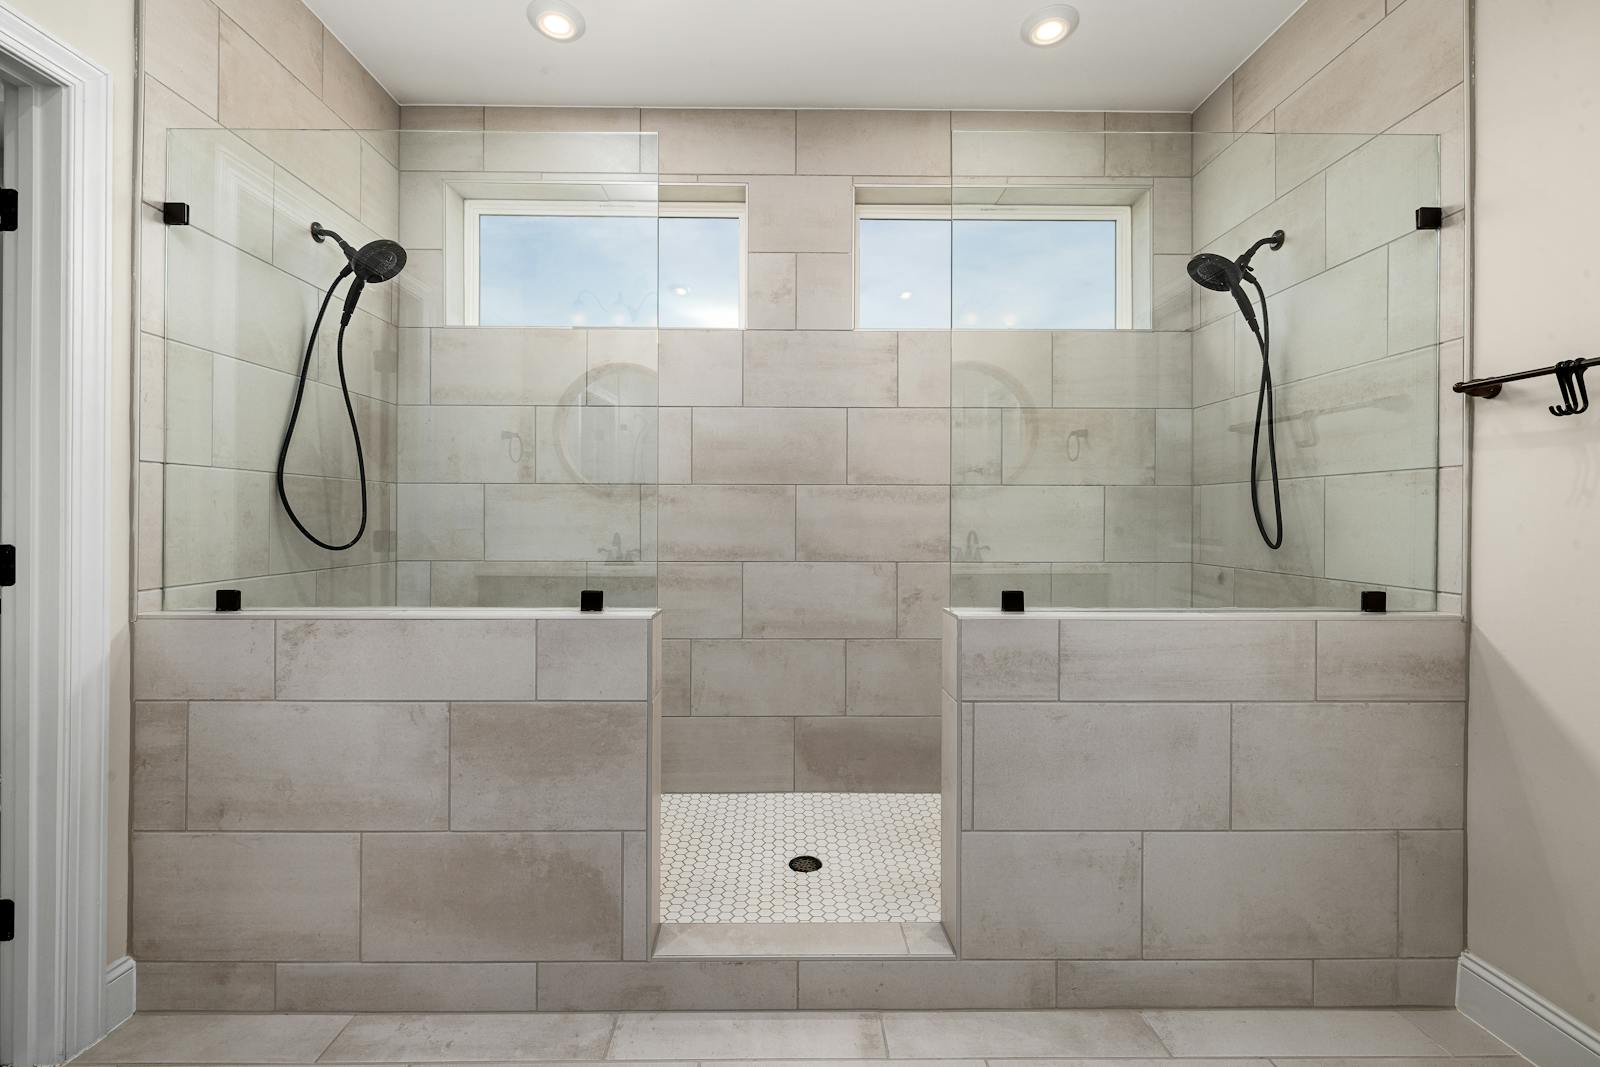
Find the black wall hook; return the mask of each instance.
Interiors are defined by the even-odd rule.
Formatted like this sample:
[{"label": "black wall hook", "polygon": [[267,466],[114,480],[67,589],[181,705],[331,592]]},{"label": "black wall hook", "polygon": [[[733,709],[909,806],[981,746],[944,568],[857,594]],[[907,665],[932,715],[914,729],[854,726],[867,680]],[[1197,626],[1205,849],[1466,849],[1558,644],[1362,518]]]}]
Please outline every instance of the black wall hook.
[{"label": "black wall hook", "polygon": [[1566,360],[1557,363],[1555,375],[1562,394],[1563,404],[1550,406],[1549,410],[1552,415],[1560,417],[1583,413],[1589,408],[1589,402],[1584,377],[1587,366],[1584,360]]}]

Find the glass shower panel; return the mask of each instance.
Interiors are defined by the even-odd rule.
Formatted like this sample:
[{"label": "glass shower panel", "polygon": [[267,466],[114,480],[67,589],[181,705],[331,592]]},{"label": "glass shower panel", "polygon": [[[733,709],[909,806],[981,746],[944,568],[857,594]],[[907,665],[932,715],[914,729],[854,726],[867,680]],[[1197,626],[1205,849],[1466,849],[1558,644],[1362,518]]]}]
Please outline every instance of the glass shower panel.
[{"label": "glass shower panel", "polygon": [[[604,588],[611,604],[655,604],[655,369],[657,189],[655,135],[433,131],[172,130],[168,135],[166,198],[189,205],[189,223],[167,228],[161,443],[163,604],[170,609],[210,609],[217,589],[239,589],[246,608],[333,606],[576,606],[581,588]],[[613,294],[633,308],[627,316],[575,315],[571,296],[549,298],[557,276],[534,268],[554,258],[571,266],[618,242],[595,231],[561,246],[539,227],[544,221],[587,217],[617,220],[641,236],[620,258],[638,267]],[[336,239],[313,240],[314,221],[358,248],[377,240],[399,240],[407,257],[400,275],[366,285],[338,344],[351,282],[335,282],[347,260]],[[284,507],[277,483],[284,432],[301,388],[298,423],[282,459]],[[307,344],[324,298],[328,309],[307,359]],[[508,241],[493,228],[508,217],[516,222]],[[361,438],[358,455],[342,382]],[[565,317],[546,322],[553,298]]]},{"label": "glass shower panel", "polygon": [[[1440,231],[1417,229],[1416,209],[1442,202],[1438,137],[1128,133],[1087,130],[957,131],[953,138],[955,225],[1023,219],[1096,223],[1116,230],[1114,264],[1058,235],[1052,256],[1001,255],[975,277],[1029,272],[1049,316],[1106,306],[1105,289],[1116,291],[1116,329],[1093,329],[1105,320],[1039,330],[1023,305],[1026,284],[964,285],[960,241],[952,247],[952,604],[996,607],[1001,589],[1023,589],[1030,604],[1088,608],[1358,608],[1361,590],[1385,589],[1391,610],[1432,610],[1437,604],[1440,516],[1455,517],[1445,539],[1459,546],[1458,472],[1439,465]],[[1195,252],[1235,258],[1278,228],[1287,233],[1283,250],[1261,249],[1251,263],[1268,297],[1285,542],[1275,551],[1263,542],[1250,506],[1251,446],[1262,363],[1259,348],[1234,296],[1196,286],[1185,269]],[[1273,528],[1272,491],[1263,441],[1258,492],[1269,531]],[[998,316],[960,310],[994,298],[1019,304]]]}]

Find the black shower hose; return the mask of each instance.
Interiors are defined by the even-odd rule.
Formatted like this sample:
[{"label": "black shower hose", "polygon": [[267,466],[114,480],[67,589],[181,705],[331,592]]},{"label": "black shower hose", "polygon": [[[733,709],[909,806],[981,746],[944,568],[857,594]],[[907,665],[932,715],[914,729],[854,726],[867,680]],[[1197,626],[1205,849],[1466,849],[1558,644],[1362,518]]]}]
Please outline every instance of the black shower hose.
[{"label": "black shower hose", "polygon": [[[1251,504],[1258,531],[1269,548],[1275,550],[1281,547],[1284,535],[1278,462],[1275,443],[1275,414],[1274,391],[1270,367],[1270,322],[1265,291],[1252,272],[1245,270],[1243,276],[1252,283],[1260,297],[1261,328],[1256,330],[1254,322],[1250,324],[1259,346],[1262,358],[1262,373],[1259,386],[1251,453]],[[1276,535],[1269,535],[1262,514],[1259,498],[1259,453],[1264,412],[1265,419]]]},{"label": "black shower hose", "polygon": [[278,495],[285,511],[299,532],[316,545],[330,551],[344,551],[353,547],[363,536],[368,520],[368,498],[363,450],[358,424],[346,376],[344,346],[346,330],[352,318],[364,284],[359,278],[352,284],[346,298],[337,338],[336,351],[341,391],[355,447],[360,488],[361,517],[358,528],[350,540],[342,544],[335,544],[322,540],[309,530],[296,513],[288,498],[285,482],[285,470],[291,443],[298,421],[319,331],[329,305],[338,285],[354,272],[347,266],[340,273],[326,292],[315,318],[300,370],[293,403],[277,462],[276,479]]}]

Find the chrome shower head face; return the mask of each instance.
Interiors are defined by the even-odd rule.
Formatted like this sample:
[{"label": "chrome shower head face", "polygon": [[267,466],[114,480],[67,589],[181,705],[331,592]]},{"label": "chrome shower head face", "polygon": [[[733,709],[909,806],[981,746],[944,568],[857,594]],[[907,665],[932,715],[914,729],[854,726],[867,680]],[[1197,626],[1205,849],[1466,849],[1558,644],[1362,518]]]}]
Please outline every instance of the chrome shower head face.
[{"label": "chrome shower head face", "polygon": [[1194,256],[1189,262],[1187,268],[1190,277],[1199,285],[1206,289],[1218,292],[1229,292],[1238,287],[1243,280],[1243,271],[1237,263],[1220,255],[1209,253]]}]

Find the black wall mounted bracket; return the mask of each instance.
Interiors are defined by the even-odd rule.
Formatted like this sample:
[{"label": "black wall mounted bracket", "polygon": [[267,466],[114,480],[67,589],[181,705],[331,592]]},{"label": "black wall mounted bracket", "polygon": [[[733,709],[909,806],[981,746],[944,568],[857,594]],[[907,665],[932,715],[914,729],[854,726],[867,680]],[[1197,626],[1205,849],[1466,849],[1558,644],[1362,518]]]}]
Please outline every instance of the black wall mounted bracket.
[{"label": "black wall mounted bracket", "polygon": [[1417,230],[1438,230],[1442,228],[1443,222],[1443,215],[1442,208],[1436,207],[1420,207],[1416,210],[1415,223]]},{"label": "black wall mounted bracket", "polygon": [[165,225],[172,226],[190,226],[190,205],[185,202],[164,202],[162,206],[162,220]]},{"label": "black wall mounted bracket", "polygon": [[1549,366],[1503,375],[1469,380],[1455,383],[1452,391],[1480,399],[1492,399],[1499,396],[1505,384],[1545,376],[1556,376],[1561,394],[1561,404],[1549,406],[1550,414],[1557,416],[1568,416],[1582,413],[1588,410],[1589,402],[1584,376],[1586,370],[1600,364],[1600,358],[1564,360]]}]

